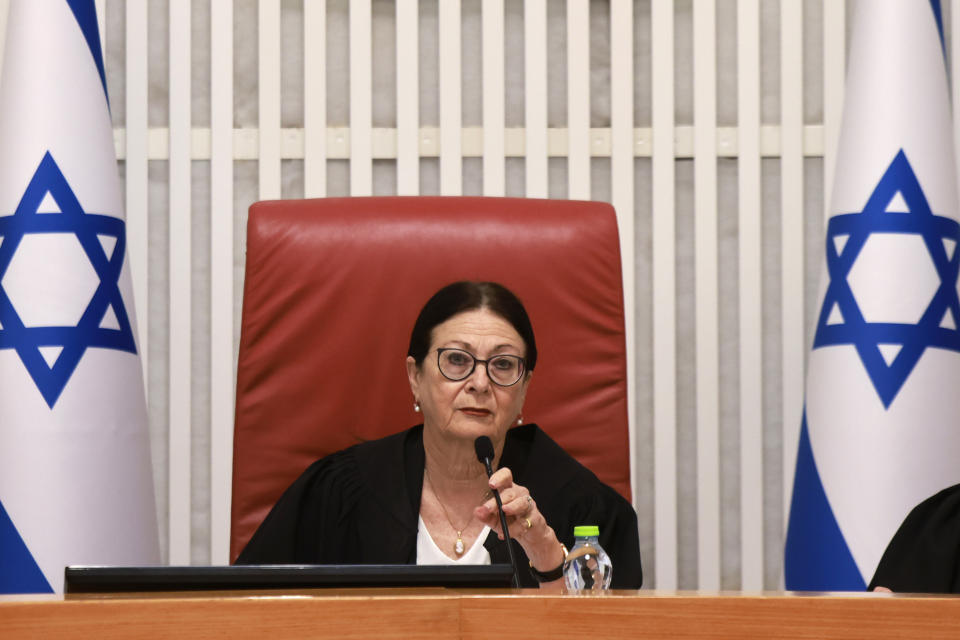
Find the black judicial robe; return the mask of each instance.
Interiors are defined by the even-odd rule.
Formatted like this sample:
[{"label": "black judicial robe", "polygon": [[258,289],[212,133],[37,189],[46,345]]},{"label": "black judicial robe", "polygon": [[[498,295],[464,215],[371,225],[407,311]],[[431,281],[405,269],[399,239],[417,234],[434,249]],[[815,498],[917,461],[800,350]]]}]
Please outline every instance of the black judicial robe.
[{"label": "black judicial robe", "polygon": [[930,593],[960,593],[960,484],[948,488],[923,501],[910,512],[892,539],[879,563],[877,570],[868,588],[883,586],[897,592]]},{"label": "black judicial robe", "polygon": [[[416,541],[424,464],[423,427],[419,425],[404,432],[351,447],[314,462],[284,493],[237,559],[237,564],[414,564],[416,560]],[[632,589],[641,587],[642,575],[636,515],[630,503],[569,455],[533,423],[508,430],[500,464],[511,469],[516,483],[528,488],[557,537],[569,548],[574,544],[573,530],[576,525],[598,525],[601,543],[613,562],[612,588]],[[493,563],[510,564],[507,546],[492,530],[484,543]],[[518,542],[511,540],[518,561],[521,586],[533,587],[538,584],[529,571],[528,559]]]}]

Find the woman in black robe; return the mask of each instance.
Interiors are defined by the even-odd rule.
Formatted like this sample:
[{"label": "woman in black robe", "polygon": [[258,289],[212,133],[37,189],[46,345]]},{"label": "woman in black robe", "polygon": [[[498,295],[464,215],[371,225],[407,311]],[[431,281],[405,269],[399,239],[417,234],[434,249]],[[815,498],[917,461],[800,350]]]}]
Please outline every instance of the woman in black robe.
[{"label": "woman in black robe", "polygon": [[[515,549],[521,586],[559,586],[563,561],[576,525],[599,525],[601,544],[613,560],[613,588],[640,588],[642,577],[636,518],[633,506],[565,452],[535,425],[512,426],[522,424],[521,409],[537,358],[533,330],[523,305],[509,290],[495,283],[457,282],[438,291],[421,310],[412,333],[406,364],[415,410],[423,413],[423,424],[395,435],[351,447],[314,462],[284,493],[240,555],[237,563],[358,564],[428,564],[436,560],[493,563],[509,563],[508,543]],[[475,453],[474,440],[485,435],[494,443],[494,474],[488,478]],[[493,488],[500,492],[511,539],[503,542]]]},{"label": "woman in black robe", "polygon": [[960,483],[943,490],[919,504],[908,515],[892,539],[882,557],[875,574],[868,588],[872,590],[891,590],[897,592],[920,593],[960,593]]}]

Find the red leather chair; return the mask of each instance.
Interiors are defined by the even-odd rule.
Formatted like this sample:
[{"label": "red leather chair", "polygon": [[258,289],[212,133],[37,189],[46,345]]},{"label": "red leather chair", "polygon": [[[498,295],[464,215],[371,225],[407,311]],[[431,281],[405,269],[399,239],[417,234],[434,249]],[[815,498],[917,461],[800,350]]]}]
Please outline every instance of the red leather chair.
[{"label": "red leather chair", "polygon": [[258,202],[250,207],[237,387],[232,508],[231,559],[235,559],[285,488],[315,459],[358,442],[397,432],[421,421],[414,411],[404,365],[411,327],[423,303],[444,284],[463,279],[500,281],[522,299],[532,320],[540,354],[523,413],[526,422],[536,422],[574,456],[629,500],[630,492],[625,341],[620,254],[614,209],[603,203],[548,200],[465,197],[374,197]]}]

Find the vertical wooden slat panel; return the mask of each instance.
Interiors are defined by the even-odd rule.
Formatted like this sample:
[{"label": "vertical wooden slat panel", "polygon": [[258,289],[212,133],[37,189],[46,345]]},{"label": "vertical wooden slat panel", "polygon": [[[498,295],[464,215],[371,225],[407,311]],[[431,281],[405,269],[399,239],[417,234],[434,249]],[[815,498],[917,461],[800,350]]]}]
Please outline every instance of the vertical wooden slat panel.
[{"label": "vertical wooden slat panel", "polygon": [[190,565],[191,521],[191,280],[191,54],[191,10],[189,0],[171,0],[169,7],[169,236],[169,458],[169,560],[172,565]]},{"label": "vertical wooden slat panel", "polygon": [[751,591],[763,589],[763,512],[762,343],[761,216],[760,125],[759,0],[739,0],[737,8],[738,34],[738,118],[739,300],[740,377],[741,553],[742,589]]},{"label": "vertical wooden slat panel", "polygon": [[823,0],[823,103],[824,154],[823,158],[824,210],[825,220],[829,213],[834,175],[835,158],[838,143],[844,91],[845,49],[845,3],[834,0]]},{"label": "vertical wooden slat panel", "polygon": [[326,193],[326,165],[327,161],[326,138],[327,129],[326,122],[326,0],[310,0],[303,5],[304,19],[303,31],[304,35],[304,193],[307,198],[324,197]]},{"label": "vertical wooden slat panel", "polygon": [[[633,10],[631,2],[612,2],[610,9],[611,121],[611,173],[612,203],[617,213],[623,275],[628,389],[632,389],[636,379],[635,284],[634,194],[633,115]],[[628,391],[628,418],[631,461],[636,456],[636,409],[635,394]],[[631,474],[631,492],[637,502],[636,474]]]},{"label": "vertical wooden slat panel", "polygon": [[674,89],[674,36],[673,3],[668,0],[653,0],[651,10],[652,74],[652,174],[653,318],[654,417],[655,550],[656,588],[670,590],[677,589],[677,566],[676,391],[676,295],[675,240]]},{"label": "vertical wooden slat panel", "polygon": [[548,193],[547,100],[547,47],[546,0],[526,0],[524,8],[524,40],[525,62],[524,96],[525,104],[525,168],[526,196],[533,198],[546,198]]},{"label": "vertical wooden slat panel", "polygon": [[211,374],[211,563],[216,565],[229,563],[230,510],[231,506],[234,395],[235,374],[233,348],[234,343],[233,228],[233,93],[233,4],[212,2],[210,7],[211,43],[211,135],[210,188],[211,215],[210,224],[211,313],[210,350]]},{"label": "vertical wooden slat panel", "polygon": [[503,196],[505,192],[505,158],[504,151],[505,137],[504,30],[504,0],[483,0],[482,15],[483,117],[483,194],[489,196]]},{"label": "vertical wooden slat panel", "polygon": [[781,5],[781,253],[782,266],[781,291],[782,355],[783,485],[784,525],[788,517],[803,407],[805,346],[804,323],[804,219],[803,122],[803,33],[801,0],[784,0]]},{"label": "vertical wooden slat panel", "polygon": [[717,155],[716,54],[716,6],[714,0],[703,0],[695,5],[693,32],[694,66],[694,154],[696,361],[697,482],[698,554],[698,588],[717,591],[720,587],[720,539],[719,356]]},{"label": "vertical wooden slat panel", "polygon": [[259,0],[258,23],[258,63],[259,153],[259,199],[277,199],[281,197],[280,132],[280,101],[281,97],[280,84],[280,0]]},{"label": "vertical wooden slat panel", "polygon": [[418,195],[420,191],[419,180],[419,35],[418,0],[397,0],[396,11],[396,62],[397,120],[397,187],[399,195]]},{"label": "vertical wooden slat panel", "polygon": [[439,52],[440,128],[440,195],[460,195],[462,191],[462,157],[461,68],[461,0],[443,0],[439,5]]},{"label": "vertical wooden slat panel", "polygon": [[568,195],[569,199],[589,200],[591,189],[590,154],[590,88],[589,5],[587,0],[567,0],[567,97],[568,131]]},{"label": "vertical wooden slat panel", "polygon": [[350,82],[350,194],[354,196],[369,196],[372,192],[372,50],[371,9],[370,0],[351,0],[349,20]]},{"label": "vertical wooden slat panel", "polygon": [[147,0],[130,0],[126,5],[126,71],[125,75],[126,91],[125,184],[126,190],[125,201],[128,250],[133,286],[137,322],[138,348],[144,375],[145,389],[149,367],[148,352],[149,325],[148,302],[149,287],[148,282],[148,145],[147,141],[148,131]]}]

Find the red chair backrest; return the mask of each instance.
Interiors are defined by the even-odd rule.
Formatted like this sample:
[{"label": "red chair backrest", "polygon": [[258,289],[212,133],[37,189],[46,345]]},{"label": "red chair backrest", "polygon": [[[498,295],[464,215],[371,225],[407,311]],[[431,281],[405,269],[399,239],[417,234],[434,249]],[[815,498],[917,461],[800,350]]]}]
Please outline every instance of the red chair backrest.
[{"label": "red chair backrest", "polygon": [[443,285],[462,279],[496,281],[510,288],[523,300],[533,324],[540,355],[523,411],[525,422],[536,422],[574,456],[629,500],[630,494],[625,337],[618,231],[612,206],[596,202],[470,197],[371,197],[258,202],[250,207],[237,386],[232,507],[231,559],[235,559],[283,491],[313,460],[356,443],[395,433],[421,421],[414,411],[404,365],[412,325],[424,302]]}]

